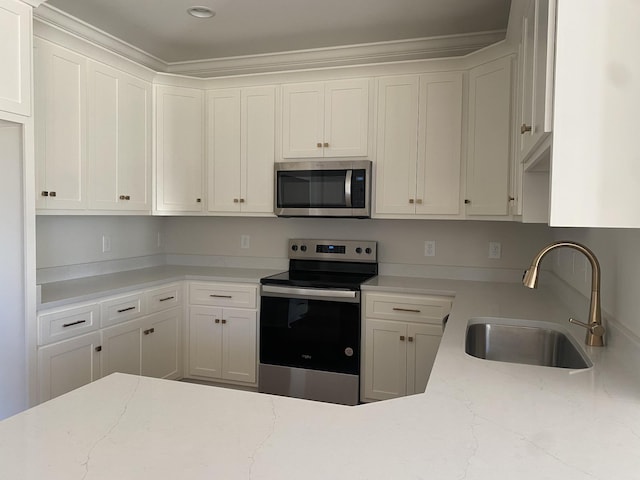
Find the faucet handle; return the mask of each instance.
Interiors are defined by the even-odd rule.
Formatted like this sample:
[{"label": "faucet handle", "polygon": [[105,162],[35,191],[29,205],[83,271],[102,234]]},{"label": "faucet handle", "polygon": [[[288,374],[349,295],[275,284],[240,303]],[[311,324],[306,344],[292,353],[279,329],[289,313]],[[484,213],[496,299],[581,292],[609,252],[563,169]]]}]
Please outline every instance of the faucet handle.
[{"label": "faucet handle", "polygon": [[575,324],[581,326],[585,328],[593,335],[601,337],[605,335],[605,327],[600,324],[588,324],[580,321],[570,317],[569,322]]}]

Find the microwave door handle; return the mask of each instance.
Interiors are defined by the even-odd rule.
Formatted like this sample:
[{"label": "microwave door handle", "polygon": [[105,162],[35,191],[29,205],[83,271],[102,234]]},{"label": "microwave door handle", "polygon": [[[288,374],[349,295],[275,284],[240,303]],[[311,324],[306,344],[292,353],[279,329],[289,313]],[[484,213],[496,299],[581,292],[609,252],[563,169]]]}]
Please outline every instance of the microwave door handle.
[{"label": "microwave door handle", "polygon": [[351,190],[352,180],[352,176],[353,170],[349,169],[346,171],[345,180],[345,203],[347,208],[351,208],[352,206],[352,194]]}]

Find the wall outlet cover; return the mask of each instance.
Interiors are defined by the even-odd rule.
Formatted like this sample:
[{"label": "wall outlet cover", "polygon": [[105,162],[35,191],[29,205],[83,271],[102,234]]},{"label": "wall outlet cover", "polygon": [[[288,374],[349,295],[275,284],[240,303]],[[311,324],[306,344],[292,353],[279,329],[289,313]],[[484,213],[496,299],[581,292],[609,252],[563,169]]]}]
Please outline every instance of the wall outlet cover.
[{"label": "wall outlet cover", "polygon": [[424,244],[424,256],[433,257],[436,255],[436,242],[432,240],[426,240]]},{"label": "wall outlet cover", "polygon": [[500,259],[501,257],[501,243],[499,242],[489,242],[489,253],[488,257],[491,259]]}]

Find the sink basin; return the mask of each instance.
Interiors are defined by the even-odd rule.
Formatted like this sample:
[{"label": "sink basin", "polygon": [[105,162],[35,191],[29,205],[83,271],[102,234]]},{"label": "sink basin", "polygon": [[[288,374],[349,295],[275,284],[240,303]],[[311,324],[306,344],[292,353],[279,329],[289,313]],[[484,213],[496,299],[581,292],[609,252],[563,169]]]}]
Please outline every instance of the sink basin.
[{"label": "sink basin", "polygon": [[584,369],[592,366],[591,362],[573,338],[561,327],[552,323],[539,321],[499,318],[480,317],[469,319],[466,333],[465,350],[467,354],[482,359],[514,363],[572,369]]}]

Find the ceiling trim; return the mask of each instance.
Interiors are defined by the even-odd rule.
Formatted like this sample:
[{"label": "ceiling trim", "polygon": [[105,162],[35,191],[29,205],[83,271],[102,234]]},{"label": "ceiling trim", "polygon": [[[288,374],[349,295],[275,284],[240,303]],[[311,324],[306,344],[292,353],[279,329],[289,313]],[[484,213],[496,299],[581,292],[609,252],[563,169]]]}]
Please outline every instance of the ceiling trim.
[{"label": "ceiling trim", "polygon": [[167,62],[144,51],[116,37],[47,4],[44,4],[34,10],[34,19],[62,30],[120,55],[137,63],[159,72],[207,78],[225,76],[308,69],[393,62],[434,58],[463,56],[505,39],[506,30],[502,30],[394,41],[292,51],[179,62]]},{"label": "ceiling trim", "polygon": [[28,4],[35,8],[39,6],[47,0],[22,0],[23,2]]}]

